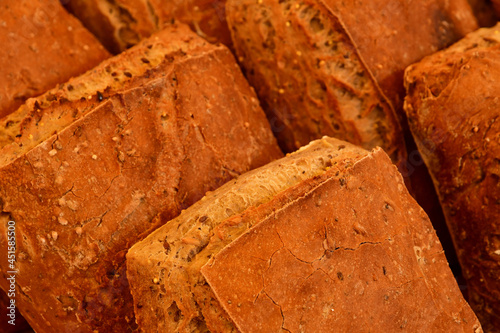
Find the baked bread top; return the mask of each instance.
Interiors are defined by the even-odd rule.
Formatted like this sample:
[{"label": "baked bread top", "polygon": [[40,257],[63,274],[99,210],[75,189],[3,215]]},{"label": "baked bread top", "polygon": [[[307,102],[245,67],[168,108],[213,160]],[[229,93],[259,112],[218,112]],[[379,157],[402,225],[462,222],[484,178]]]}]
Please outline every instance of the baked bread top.
[{"label": "baked bread top", "polygon": [[353,1],[331,0],[320,0],[340,17],[358,48],[361,55],[383,91],[389,98],[401,117],[404,117],[403,106],[403,99],[405,95],[403,80],[403,74],[406,67],[437,51],[446,47],[457,41],[468,33],[478,29],[477,21],[469,5],[467,0],[456,0],[452,1],[442,0],[403,1],[399,0],[363,0]]},{"label": "baked bread top", "polygon": [[229,0],[227,6],[227,15],[237,54],[250,82],[256,89],[280,145],[284,151],[291,152],[308,143],[325,135],[345,140],[368,149],[380,146],[397,162],[402,161],[407,157],[401,128],[393,108],[380,89],[347,30],[337,16],[319,1],[281,1],[273,0],[261,2],[249,0],[237,1]]},{"label": "baked bread top", "polygon": [[54,133],[64,128],[118,92],[127,90],[132,87],[139,86],[155,78],[163,78],[172,66],[173,62],[218,50],[224,52],[222,46],[213,46],[195,35],[185,25],[174,25],[116,57],[107,59],[91,70],[53,89],[38,97],[30,99],[15,112],[0,120],[0,165],[7,163],[36,146]]},{"label": "baked bread top", "polygon": [[74,76],[79,75],[92,68],[110,55],[91,33],[85,29],[79,21],[67,13],[57,0],[1,0],[0,8],[0,119],[14,111],[28,98],[39,95]]},{"label": "baked bread top", "polygon": [[400,329],[438,331],[453,327],[454,331],[481,330],[477,320],[460,293],[429,220],[407,192],[401,176],[381,149],[369,152],[342,141],[325,137],[282,159],[247,173],[217,189],[132,247],[127,254],[127,274],[132,290],[139,329],[145,332],[156,331],[205,332],[255,331],[272,332],[281,330],[318,332],[342,327],[349,331],[359,331],[369,326],[379,331],[390,331]]}]

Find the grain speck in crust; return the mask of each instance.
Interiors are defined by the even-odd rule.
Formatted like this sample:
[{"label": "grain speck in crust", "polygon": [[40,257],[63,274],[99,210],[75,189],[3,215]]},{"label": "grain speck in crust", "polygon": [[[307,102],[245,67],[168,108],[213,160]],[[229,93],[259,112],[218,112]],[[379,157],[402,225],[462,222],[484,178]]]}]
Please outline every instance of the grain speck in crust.
[{"label": "grain speck in crust", "polygon": [[[16,296],[16,304],[36,332],[130,332],[136,328],[132,300],[126,275],[125,255],[129,247],[162,224],[153,217],[160,215],[169,220],[203,196],[207,191],[215,189],[236,176],[282,156],[269,125],[252,89],[236,66],[235,58],[225,46],[210,44],[182,25],[173,25],[136,46],[36,98],[30,99],[15,112],[0,121],[0,153],[0,234],[5,236],[8,218],[16,221],[17,250],[27,255],[18,259],[16,266],[22,274],[17,275],[16,283],[21,291]],[[7,256],[1,256],[0,271],[8,271]],[[0,279],[1,289],[8,290],[8,280]],[[7,248],[5,237],[0,237],[0,247]],[[159,275],[150,275],[148,281],[159,279]]]},{"label": "grain speck in crust", "polygon": [[[215,190],[131,248],[127,254],[127,274],[133,296],[139,329],[144,332],[280,332],[338,332],[339,327],[348,332],[362,332],[368,327],[375,332],[392,332],[400,330],[438,332],[444,331],[465,332],[482,329],[476,317],[464,299],[447,264],[442,248],[429,220],[404,187],[403,179],[386,154],[379,148],[369,152],[343,141],[324,137],[279,160],[245,174]],[[158,283],[151,283],[151,276],[159,277]]]},{"label": "grain speck in crust", "polygon": [[470,304],[487,332],[497,332],[500,327],[500,258],[497,254],[500,246],[500,59],[500,25],[487,29],[482,29],[470,34],[447,49],[437,53],[408,68],[405,75],[405,82],[408,93],[404,104],[412,133],[434,181],[457,252],[467,284]]}]

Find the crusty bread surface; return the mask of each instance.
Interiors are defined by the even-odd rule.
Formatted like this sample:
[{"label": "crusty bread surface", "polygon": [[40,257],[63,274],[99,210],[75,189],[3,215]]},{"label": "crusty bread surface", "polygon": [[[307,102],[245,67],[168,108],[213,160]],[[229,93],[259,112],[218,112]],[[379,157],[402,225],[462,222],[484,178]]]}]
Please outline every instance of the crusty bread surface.
[{"label": "crusty bread surface", "polygon": [[151,0],[147,1],[141,0],[118,0],[114,1],[104,0],[72,0],[67,2],[67,7],[76,16],[95,34],[108,49],[114,53],[118,53],[136,44],[142,39],[163,28],[175,20],[189,25],[193,31],[210,42],[221,42],[227,45],[231,45],[231,38],[227,26],[225,14],[225,0]]},{"label": "crusty bread surface", "polygon": [[57,0],[1,0],[0,6],[0,118],[4,117],[17,109],[28,98],[39,95],[74,76],[79,75],[92,68],[110,55],[91,33],[85,29],[79,21],[67,13]]},{"label": "crusty bread surface", "polygon": [[408,68],[406,72],[405,82],[408,92],[405,107],[413,134],[434,181],[457,252],[468,287],[469,300],[487,332],[499,332],[500,324],[500,167],[500,81],[500,25],[488,29],[484,28],[470,34],[446,50],[439,52]]},{"label": "crusty bread surface", "polygon": [[[211,190],[238,175],[282,156],[254,93],[244,78],[229,50],[222,46],[214,46],[203,40],[186,27],[179,26],[173,30],[155,35],[136,47],[103,63],[88,73],[41,97],[28,102],[26,113],[18,128],[20,137],[2,149],[0,198],[2,218],[16,221],[18,284],[17,306],[35,330],[41,332],[129,332],[136,328],[131,295],[125,273],[125,255],[129,247],[160,225],[152,218],[160,212],[171,219]],[[0,259],[1,288],[7,290],[7,257]],[[0,247],[7,248],[6,237],[0,237]],[[0,234],[5,236],[7,223],[1,223]]]},{"label": "crusty bread surface", "polygon": [[226,5],[227,17],[236,52],[250,82],[256,89],[282,149],[288,152],[324,135],[337,137],[369,149],[380,146],[397,162],[407,157],[396,111],[403,122],[402,99],[404,95],[403,74],[405,67],[427,55],[447,46],[478,26],[466,0],[416,2],[396,0],[363,0],[351,1],[329,0],[291,0],[279,1],[229,0]]},{"label": "crusty bread surface", "polygon": [[440,244],[426,215],[407,192],[400,174],[380,148],[369,152],[343,141],[324,137],[282,159],[247,173],[217,189],[132,247],[127,254],[127,274],[133,295],[139,330],[146,332],[158,331],[181,332],[248,332],[307,331],[316,332],[361,331],[369,327],[377,331],[409,330],[440,331],[452,328],[454,332],[482,331],[476,317],[463,298],[448,266]]}]

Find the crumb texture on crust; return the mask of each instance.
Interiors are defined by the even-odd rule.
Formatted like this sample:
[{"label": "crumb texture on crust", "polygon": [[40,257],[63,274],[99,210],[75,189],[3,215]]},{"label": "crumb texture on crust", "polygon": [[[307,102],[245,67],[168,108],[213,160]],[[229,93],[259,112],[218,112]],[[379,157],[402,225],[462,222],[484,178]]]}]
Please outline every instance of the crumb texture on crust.
[{"label": "crumb texture on crust", "polygon": [[404,94],[403,71],[407,66],[449,45],[477,27],[476,20],[466,0],[451,1],[443,0],[436,1],[366,0],[347,1],[333,0],[273,0],[265,1],[243,0],[228,0],[226,11],[234,48],[250,82],[256,89],[282,149],[288,153],[312,140],[327,134],[370,149],[380,145],[395,162],[405,159],[406,153],[399,120],[404,128],[407,122],[401,108]]},{"label": "crumb texture on crust", "polygon": [[413,135],[433,178],[468,286],[470,303],[481,321],[485,330],[494,332],[500,325],[500,125],[500,69],[500,24],[492,28],[478,30],[447,49],[426,58],[421,62],[410,67],[406,71],[405,82],[408,93],[405,106]]},{"label": "crumb texture on crust", "polygon": [[0,8],[0,119],[16,110],[28,98],[39,95],[74,76],[79,75],[109,57],[109,54],[91,33],[85,29],[77,19],[67,13],[57,0],[1,0]]},{"label": "crumb texture on crust", "polygon": [[202,54],[216,49],[193,34],[184,25],[176,25],[159,33],[117,57],[107,59],[94,68],[81,75],[66,82],[40,96],[30,99],[10,115],[0,120],[0,148],[2,152],[0,156],[0,166],[5,164],[39,144],[56,132],[64,128],[94,108],[109,97],[120,91],[148,82],[152,76],[157,77],[165,75],[170,69],[175,61]]},{"label": "crumb texture on crust", "polygon": [[402,109],[404,96],[403,73],[406,67],[437,51],[446,47],[478,28],[477,22],[467,0],[424,0],[418,1],[386,0],[356,0],[352,1],[332,0],[321,0],[338,15],[347,28],[362,57],[383,91],[388,97],[400,115],[404,118]]},{"label": "crumb texture on crust", "polygon": [[[186,28],[184,33],[164,33],[154,36],[136,49],[125,52],[85,75],[86,79],[76,78],[59,90],[52,92],[56,99],[43,97],[35,115],[41,115],[54,130],[43,133],[39,143],[4,160],[0,167],[0,220],[0,246],[7,248],[6,231],[8,218],[16,221],[18,284],[17,306],[36,331],[47,332],[127,332],[136,328],[132,301],[126,277],[125,255],[129,247],[158,227],[162,221],[152,219],[158,214],[170,219],[201,198],[207,191],[215,189],[236,176],[282,156],[253,91],[245,80],[229,50],[222,46],[211,46]],[[6,289],[7,257],[0,258],[1,288]],[[21,138],[28,140],[38,132],[21,127]],[[35,123],[30,113],[26,121]],[[104,80],[92,80],[93,75]],[[91,96],[82,101],[80,96]]]},{"label": "crumb texture on crust", "polygon": [[367,327],[375,331],[425,331],[482,332],[479,322],[463,298],[448,266],[441,246],[428,218],[407,192],[402,179],[386,155],[379,149],[359,160],[341,174],[341,178],[331,176],[280,209],[270,210],[268,216],[213,257],[201,270],[220,304],[241,332],[320,332],[330,331],[355,332],[364,331]]}]

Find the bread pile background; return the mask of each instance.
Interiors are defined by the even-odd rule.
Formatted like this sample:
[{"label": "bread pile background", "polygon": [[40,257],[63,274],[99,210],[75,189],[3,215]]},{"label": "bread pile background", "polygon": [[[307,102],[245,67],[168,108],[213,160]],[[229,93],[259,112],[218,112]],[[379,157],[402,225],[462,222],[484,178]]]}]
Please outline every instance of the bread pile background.
[{"label": "bread pile background", "polygon": [[9,263],[6,254],[0,258],[0,332],[358,332],[362,331],[453,332],[500,332],[500,45],[499,2],[484,0],[431,1],[377,0],[196,0],[182,1],[68,0],[2,1],[0,7],[0,247],[8,249],[8,221],[16,222],[16,326],[8,324]]}]

